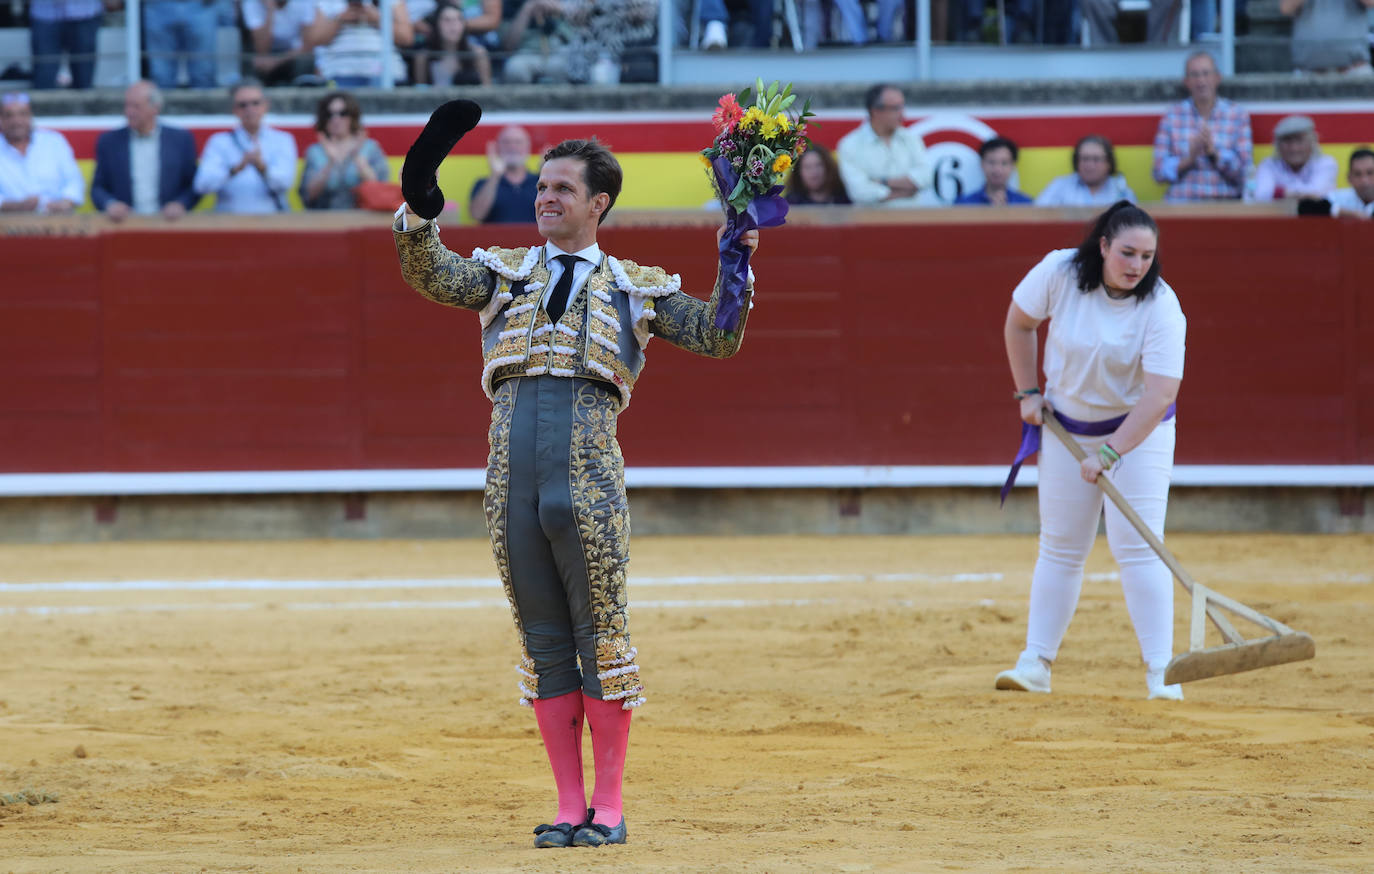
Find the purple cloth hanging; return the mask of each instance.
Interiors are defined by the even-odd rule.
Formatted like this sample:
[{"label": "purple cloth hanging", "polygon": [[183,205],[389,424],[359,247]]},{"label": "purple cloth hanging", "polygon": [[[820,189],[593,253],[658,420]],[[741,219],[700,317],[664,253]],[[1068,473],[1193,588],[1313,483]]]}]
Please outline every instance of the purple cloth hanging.
[{"label": "purple cloth hanging", "polygon": [[[1016,480],[1022,463],[1040,449],[1042,428],[1023,421],[1021,442],[1007,478],[1001,490],[999,505],[1003,505]],[[1092,437],[1110,435],[1126,420],[1127,413],[1107,420],[1093,421],[1086,421],[1074,419],[1054,410],[1052,414],[1062,423],[1067,431],[1073,434]],[[1176,404],[1171,404],[1167,409],[1161,421],[1172,419],[1176,412]]]}]

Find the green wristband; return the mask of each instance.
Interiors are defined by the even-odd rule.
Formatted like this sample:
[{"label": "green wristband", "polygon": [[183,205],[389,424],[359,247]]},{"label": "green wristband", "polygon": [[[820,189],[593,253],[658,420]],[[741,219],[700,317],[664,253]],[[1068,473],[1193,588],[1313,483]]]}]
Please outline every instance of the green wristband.
[{"label": "green wristband", "polygon": [[1121,457],[1109,444],[1103,444],[1098,450],[1098,455],[1104,470],[1108,470],[1118,462],[1120,461]]},{"label": "green wristband", "polygon": [[1041,394],[1041,391],[1039,387],[1032,387],[1030,388],[1014,392],[1013,397],[1014,399],[1019,401],[1027,397]]}]

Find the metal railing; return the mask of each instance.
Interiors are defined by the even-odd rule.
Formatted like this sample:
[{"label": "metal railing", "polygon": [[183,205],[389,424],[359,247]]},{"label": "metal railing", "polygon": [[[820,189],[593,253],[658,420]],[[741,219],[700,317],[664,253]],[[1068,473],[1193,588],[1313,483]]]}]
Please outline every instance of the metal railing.
[{"label": "metal railing", "polygon": [[[881,48],[887,52],[910,50],[905,56],[911,63],[907,77],[920,81],[930,81],[936,78],[958,78],[962,73],[937,70],[936,59],[962,51],[994,48],[980,44],[937,45],[932,36],[932,0],[916,0],[915,5],[915,41],[896,44],[889,43]],[[659,0],[656,47],[659,85],[682,84],[674,81],[675,62],[698,55],[690,46],[679,46],[675,37],[683,26],[679,18],[686,10],[675,0]],[[145,0],[125,0],[123,39],[123,65],[125,82],[132,82],[142,77],[143,45],[141,30],[138,26]],[[1235,25],[1236,0],[1219,0],[1219,40],[1207,44],[1217,52],[1218,67],[1225,76],[1234,73],[1236,64]],[[783,46],[765,53],[749,52],[750,63],[765,65],[796,64],[796,52],[801,51],[801,41],[796,39],[791,47]],[[394,44],[393,11],[395,0],[375,0],[379,13],[380,41],[384,51],[391,52]],[[379,84],[382,89],[396,88],[396,71],[390,62],[380,64]],[[713,56],[722,63],[722,76],[734,51]],[[1061,53],[1073,52],[1077,46],[1040,46]],[[1185,14],[1179,45],[1188,46]],[[788,15],[788,28],[796,28],[796,14]],[[872,78],[863,75],[861,63],[853,78]],[[1182,11],[1188,10],[1189,0],[1178,0]],[[827,57],[826,51],[809,56],[815,58]],[[1018,52],[1035,47],[1017,45]],[[1006,43],[1005,33],[1000,42]]]}]

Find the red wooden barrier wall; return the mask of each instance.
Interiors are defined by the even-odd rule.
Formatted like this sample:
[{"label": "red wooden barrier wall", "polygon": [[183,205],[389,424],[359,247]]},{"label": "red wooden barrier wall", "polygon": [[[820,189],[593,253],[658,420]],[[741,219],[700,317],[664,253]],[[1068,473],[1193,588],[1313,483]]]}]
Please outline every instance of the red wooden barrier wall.
[{"label": "red wooden barrier wall", "polygon": [[[482,467],[489,404],[480,392],[477,317],[426,302],[400,282],[390,236],[384,229],[295,232],[243,231],[114,232],[87,238],[0,237],[0,470],[16,472]],[[657,340],[620,434],[632,465],[1000,464],[1009,460],[1018,432],[999,332],[1012,286],[1047,250],[1075,242],[1080,223],[790,226],[767,234],[756,266],[759,290],[744,350],[728,362],[697,359]],[[1374,464],[1374,223],[1259,217],[1163,219],[1163,274],[1178,291],[1189,320],[1188,364],[1180,400],[1179,462]],[[601,239],[607,251],[679,271],[687,289],[705,297],[714,274],[709,228],[606,228]],[[530,242],[532,228],[444,231],[450,248]]]}]

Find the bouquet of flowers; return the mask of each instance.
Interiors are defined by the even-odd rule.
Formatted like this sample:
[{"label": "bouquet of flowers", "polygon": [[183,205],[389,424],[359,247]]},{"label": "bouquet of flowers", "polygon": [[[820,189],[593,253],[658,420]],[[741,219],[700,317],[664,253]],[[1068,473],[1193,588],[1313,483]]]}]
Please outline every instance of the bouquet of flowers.
[{"label": "bouquet of flowers", "polygon": [[755,90],[721,96],[712,120],[718,133],[711,146],[700,153],[710,170],[712,184],[726,212],[726,230],[720,242],[722,293],[716,316],[716,327],[730,332],[737,326],[743,303],[750,251],[740,240],[746,231],[783,225],[789,206],[781,196],[782,182],[807,145],[807,121],[813,116],[808,99],[798,115],[787,112],[796,100],[790,84],[780,89],[776,81],[766,88],[759,78]]}]

